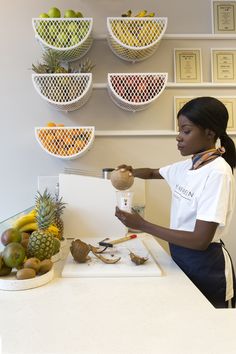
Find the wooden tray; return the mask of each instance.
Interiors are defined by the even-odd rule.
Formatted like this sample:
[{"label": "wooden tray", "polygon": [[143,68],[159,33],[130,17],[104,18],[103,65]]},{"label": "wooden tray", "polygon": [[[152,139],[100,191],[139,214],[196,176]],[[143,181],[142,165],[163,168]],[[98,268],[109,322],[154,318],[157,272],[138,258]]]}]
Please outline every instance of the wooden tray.
[{"label": "wooden tray", "polygon": [[37,276],[35,278],[29,279],[20,280],[16,279],[15,274],[13,273],[9,274],[11,275],[5,276],[0,278],[0,290],[5,290],[14,291],[25,290],[35,288],[44,285],[53,279],[54,275],[54,272],[53,267],[50,271],[43,275]]}]

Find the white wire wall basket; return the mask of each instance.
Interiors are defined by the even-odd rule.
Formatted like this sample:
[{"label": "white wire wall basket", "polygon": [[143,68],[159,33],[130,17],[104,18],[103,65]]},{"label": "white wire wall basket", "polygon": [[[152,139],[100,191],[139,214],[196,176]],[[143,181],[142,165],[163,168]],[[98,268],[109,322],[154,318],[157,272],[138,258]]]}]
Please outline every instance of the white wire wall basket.
[{"label": "white wire wall basket", "polygon": [[68,62],[76,60],[80,58],[86,54],[90,48],[92,44],[93,40],[92,36],[93,18],[32,18],[32,24],[35,34],[36,39],[38,40],[41,46],[44,50],[50,49],[57,53],[60,60]]},{"label": "white wire wall basket", "polygon": [[80,157],[86,153],[91,147],[93,143],[95,135],[95,127],[91,126],[81,127],[35,127],[35,137],[42,149],[50,155],[62,159],[67,160],[71,160]]},{"label": "white wire wall basket", "polygon": [[136,112],[136,111],[140,111],[145,109],[153,103],[161,94],[164,90],[168,80],[168,73],[108,73],[108,87],[108,92],[111,98],[116,105],[125,110]]},{"label": "white wire wall basket", "polygon": [[40,96],[48,103],[58,110],[67,112],[76,110],[83,106],[87,102],[91,95],[92,91],[92,73],[70,73],[66,74],[32,74],[32,81],[35,89]]},{"label": "white wire wall basket", "polygon": [[141,61],[151,56],[156,51],[165,32],[167,27],[167,17],[162,17],[107,17],[107,25],[108,35],[107,37],[110,48],[119,58],[132,62]]}]

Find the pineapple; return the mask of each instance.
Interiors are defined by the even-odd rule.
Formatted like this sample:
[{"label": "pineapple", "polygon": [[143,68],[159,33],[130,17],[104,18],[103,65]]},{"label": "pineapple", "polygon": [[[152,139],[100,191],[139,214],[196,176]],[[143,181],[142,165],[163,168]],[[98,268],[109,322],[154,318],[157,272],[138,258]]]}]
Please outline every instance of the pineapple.
[{"label": "pineapple", "polygon": [[54,234],[48,230],[49,226],[55,222],[55,204],[50,194],[45,189],[43,196],[39,191],[36,198],[36,219],[38,226],[38,230],[35,231],[30,235],[27,250],[27,255],[30,257],[35,257],[41,260],[50,259],[54,252],[55,242]]},{"label": "pineapple", "polygon": [[59,58],[57,53],[49,49],[43,52],[43,57],[42,55],[43,61],[43,62],[37,65],[32,64],[32,70],[37,73],[39,74],[48,73],[68,73],[68,70],[62,66]]},{"label": "pineapple", "polygon": [[59,240],[63,239],[64,224],[62,219],[61,217],[63,213],[63,209],[65,208],[65,203],[62,202],[62,196],[60,199],[56,199],[55,204],[56,209],[55,214],[55,218],[54,223],[56,227],[57,227],[59,231],[58,236],[57,236]]}]

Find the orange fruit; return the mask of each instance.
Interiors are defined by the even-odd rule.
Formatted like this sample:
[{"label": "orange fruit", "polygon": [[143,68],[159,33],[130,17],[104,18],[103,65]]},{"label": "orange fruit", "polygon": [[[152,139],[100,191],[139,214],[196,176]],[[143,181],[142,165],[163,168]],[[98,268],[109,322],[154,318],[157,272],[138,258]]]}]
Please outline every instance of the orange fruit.
[{"label": "orange fruit", "polygon": [[49,121],[46,126],[49,127],[55,127],[56,125],[53,121]]}]

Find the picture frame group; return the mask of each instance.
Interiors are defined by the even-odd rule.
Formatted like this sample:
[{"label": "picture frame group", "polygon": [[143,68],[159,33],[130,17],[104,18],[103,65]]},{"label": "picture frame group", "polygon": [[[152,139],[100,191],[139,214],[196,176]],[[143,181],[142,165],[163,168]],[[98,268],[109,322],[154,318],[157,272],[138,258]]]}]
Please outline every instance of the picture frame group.
[{"label": "picture frame group", "polygon": [[[201,48],[174,48],[174,78],[176,83],[184,83],[195,84],[203,82],[202,65],[202,61]],[[236,48],[211,48],[211,81],[214,83],[220,83],[222,84],[229,83],[236,84]]]}]

